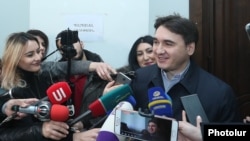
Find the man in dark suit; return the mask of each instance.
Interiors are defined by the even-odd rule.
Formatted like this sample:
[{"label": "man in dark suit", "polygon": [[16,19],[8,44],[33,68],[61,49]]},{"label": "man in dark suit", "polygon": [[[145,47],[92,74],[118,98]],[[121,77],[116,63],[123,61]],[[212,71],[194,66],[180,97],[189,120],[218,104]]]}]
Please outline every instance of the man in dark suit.
[{"label": "man in dark suit", "polygon": [[165,91],[172,99],[173,119],[182,120],[182,111],[184,108],[181,101],[181,97],[193,94],[197,94],[199,99],[210,122],[231,122],[240,121],[235,95],[231,87],[220,79],[204,70],[202,68],[195,64],[191,57],[194,54],[198,40],[198,31],[196,25],[191,21],[176,14],[157,18],[154,26],[156,30],[154,39],[153,50],[157,63],[157,64],[136,70],[136,78],[132,81],[131,85],[137,102],[136,109],[140,108],[147,109],[149,101],[148,94],[148,89],[157,86],[163,87]]}]

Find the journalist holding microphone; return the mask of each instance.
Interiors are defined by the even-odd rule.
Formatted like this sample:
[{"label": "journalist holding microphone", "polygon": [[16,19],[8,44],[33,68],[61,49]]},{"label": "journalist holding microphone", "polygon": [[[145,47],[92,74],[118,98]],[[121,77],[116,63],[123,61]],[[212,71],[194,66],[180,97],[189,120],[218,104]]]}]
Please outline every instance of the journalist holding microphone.
[{"label": "journalist holding microphone", "polygon": [[[39,44],[36,38],[30,34],[24,32],[12,33],[9,37],[8,37],[2,59],[1,78],[1,88],[8,91],[14,88],[19,87],[22,94],[19,98],[24,99],[18,102],[19,99],[15,99],[15,105],[27,107],[28,105],[37,101],[42,98],[46,97],[46,90],[54,83],[52,78],[56,75],[60,77],[66,77],[67,62],[56,63],[52,62],[44,63],[41,67],[41,62],[42,56],[40,52]],[[93,129],[85,132],[73,133],[69,132],[69,127],[66,122],[49,120],[43,121],[40,120],[35,116],[31,114],[27,114],[24,118],[17,117],[19,120],[14,119],[1,125],[0,130],[0,140],[5,141],[30,140],[44,141],[51,140],[95,140],[98,133],[99,129]],[[98,63],[86,61],[72,62],[72,64],[77,66],[72,66],[72,70],[77,68],[79,70],[85,73],[92,71],[96,71],[98,75],[102,78],[110,79],[110,73],[117,73],[110,66],[104,63]],[[1,113],[1,121],[6,118],[6,115],[13,114],[9,111],[13,101],[6,98],[0,98]],[[19,108],[19,110],[28,111],[24,108]],[[51,105],[51,110],[55,106]],[[38,107],[30,107],[35,109]],[[39,112],[45,112],[43,111],[38,111]]]}]

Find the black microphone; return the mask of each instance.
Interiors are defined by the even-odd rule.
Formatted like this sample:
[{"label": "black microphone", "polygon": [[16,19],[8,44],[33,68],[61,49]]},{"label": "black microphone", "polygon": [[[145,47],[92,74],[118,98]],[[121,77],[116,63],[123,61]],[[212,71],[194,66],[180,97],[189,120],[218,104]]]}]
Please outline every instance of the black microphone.
[{"label": "black microphone", "polygon": [[247,24],[246,24],[245,28],[249,41],[250,39],[250,23],[249,23]]}]

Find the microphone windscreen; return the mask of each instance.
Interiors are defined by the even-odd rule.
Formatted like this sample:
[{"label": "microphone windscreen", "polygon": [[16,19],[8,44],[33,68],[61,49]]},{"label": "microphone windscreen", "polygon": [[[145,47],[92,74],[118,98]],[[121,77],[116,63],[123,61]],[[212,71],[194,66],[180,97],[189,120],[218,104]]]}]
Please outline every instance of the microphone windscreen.
[{"label": "microphone windscreen", "polygon": [[164,92],[163,88],[159,87],[153,87],[148,90],[148,94],[149,102],[148,107],[153,114],[155,115],[171,117],[173,116],[172,111],[172,100],[169,95],[168,95]]},{"label": "microphone windscreen", "polygon": [[113,109],[119,102],[126,100],[128,97],[132,95],[132,91],[129,85],[128,84],[124,84],[124,85],[118,87],[110,91],[94,102],[89,105],[89,109],[91,110],[93,116],[95,117],[105,115],[108,111]]},{"label": "microphone windscreen", "polygon": [[50,119],[55,121],[59,121],[63,122],[67,120],[69,116],[69,110],[66,106],[58,104],[53,104],[55,105],[52,105],[50,112]]},{"label": "microphone windscreen", "polygon": [[136,106],[136,100],[135,99],[131,94],[125,101],[129,102],[133,107]]},{"label": "microphone windscreen", "polygon": [[101,116],[106,114],[107,111],[106,110],[102,104],[100,100],[101,99],[98,99],[96,100],[89,105],[89,107],[88,107],[91,112],[92,116],[95,117]]},{"label": "microphone windscreen", "polygon": [[52,104],[61,104],[67,101],[70,97],[72,92],[70,87],[67,82],[58,82],[54,84],[47,89],[47,95],[49,99]]},{"label": "microphone windscreen", "polygon": [[96,141],[119,141],[118,137],[116,136],[117,135],[109,131],[100,131],[99,133]]},{"label": "microphone windscreen", "polygon": [[[96,141],[119,141],[118,137],[115,133],[114,132],[114,128],[115,114],[115,110],[118,109],[133,110],[133,106],[128,102],[127,101],[123,101],[121,102],[117,105],[116,106],[112,111],[106,120],[101,128]],[[119,138],[123,138],[121,137],[119,137]]]}]

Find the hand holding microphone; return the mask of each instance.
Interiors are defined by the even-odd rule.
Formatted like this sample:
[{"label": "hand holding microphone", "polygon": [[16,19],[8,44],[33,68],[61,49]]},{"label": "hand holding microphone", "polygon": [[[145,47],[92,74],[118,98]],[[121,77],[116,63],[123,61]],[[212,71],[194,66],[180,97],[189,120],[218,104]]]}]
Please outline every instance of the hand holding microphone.
[{"label": "hand holding microphone", "polygon": [[114,108],[118,103],[128,98],[132,93],[132,91],[129,85],[127,84],[125,84],[115,89],[110,91],[106,94],[89,105],[89,110],[84,113],[80,115],[76,118],[72,120],[69,124],[69,126],[71,126],[78,122],[82,120],[87,120],[92,117],[96,117],[104,115],[110,110]]},{"label": "hand holding microphone", "polygon": [[[69,110],[66,106],[60,105],[58,104],[61,104],[67,101],[70,97],[72,92],[67,82],[58,82],[54,84],[47,89],[47,96],[43,98],[34,104],[31,105],[26,107],[21,107],[17,105],[15,105],[11,108],[15,111],[22,113],[32,114],[36,115],[36,117],[42,121],[47,121],[51,119],[57,121],[66,121],[68,118],[69,114]],[[49,100],[50,102],[46,101]]]},{"label": "hand holding microphone", "polygon": [[69,115],[69,111],[67,107],[63,105],[57,104],[55,104],[51,105],[51,103],[47,101],[43,101],[39,103],[39,104],[35,106],[31,105],[27,107],[22,107],[15,105],[12,108],[12,110],[17,112],[31,114],[35,115],[39,120],[44,121],[54,120],[55,121],[66,121],[68,119]]}]

